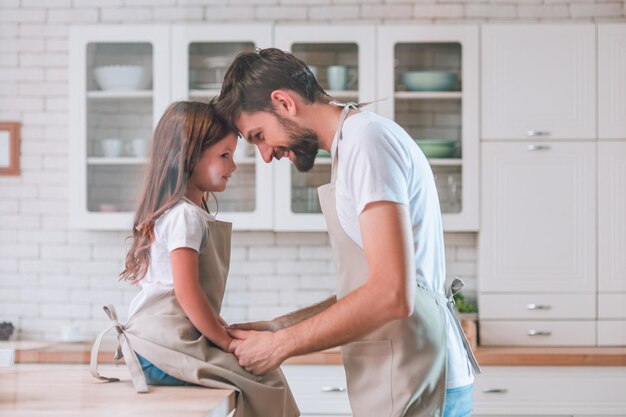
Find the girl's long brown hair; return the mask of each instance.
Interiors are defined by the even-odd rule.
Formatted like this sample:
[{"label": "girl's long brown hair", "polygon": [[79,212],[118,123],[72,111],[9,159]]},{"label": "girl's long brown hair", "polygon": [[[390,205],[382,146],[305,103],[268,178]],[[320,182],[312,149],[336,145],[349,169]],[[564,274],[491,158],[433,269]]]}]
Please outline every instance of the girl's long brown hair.
[{"label": "girl's long brown hair", "polygon": [[[150,260],[150,248],[154,238],[154,226],[157,219],[167,210],[176,204],[185,195],[188,181],[203,151],[234,131],[216,111],[213,101],[207,103],[201,102],[179,101],[171,104],[160,119],[153,134],[151,149],[151,157],[146,170],[143,189],[133,223],[132,245],[126,257],[125,268],[120,275],[121,279],[136,283],[145,276]],[[206,195],[202,200],[206,210]]]}]

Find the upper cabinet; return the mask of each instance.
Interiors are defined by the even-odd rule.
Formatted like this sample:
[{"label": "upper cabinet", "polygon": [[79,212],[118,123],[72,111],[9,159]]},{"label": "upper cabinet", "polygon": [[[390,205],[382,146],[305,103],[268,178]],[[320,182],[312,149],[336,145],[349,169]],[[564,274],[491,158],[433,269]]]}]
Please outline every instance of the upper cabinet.
[{"label": "upper cabinet", "polygon": [[598,25],[599,87],[599,139],[626,139],[626,24],[602,24]]},{"label": "upper cabinet", "polygon": [[[482,139],[511,139],[596,139],[596,26],[592,24],[496,24],[482,26]],[[624,62],[624,42],[622,37],[622,62]],[[624,102],[624,93],[619,99]],[[616,72],[619,68],[610,68]]]},{"label": "upper cabinet", "polygon": [[121,31],[119,26],[70,27],[70,97],[69,101],[70,169],[70,225],[77,228],[130,230],[140,183],[140,174],[146,163],[153,129],[170,101],[170,66],[169,57],[170,27],[165,25],[142,25],[126,27]]},{"label": "upper cabinet", "polygon": [[378,27],[377,86],[377,97],[383,99],[378,104],[378,113],[396,121],[415,139],[428,158],[434,174],[440,201],[444,229],[448,231],[478,231],[478,187],[479,181],[478,158],[478,107],[478,26],[413,26],[390,25]]},{"label": "upper cabinet", "polygon": [[[246,24],[245,26],[233,25],[177,25],[172,28],[172,96],[174,100],[196,100],[207,101],[219,95],[224,75],[229,65],[239,53],[253,51],[257,48],[264,48],[272,46],[272,26],[268,24]],[[234,230],[264,230],[271,229],[273,225],[273,171],[271,166],[263,162],[258,152],[246,142],[240,139],[234,156],[237,169],[233,174],[228,186],[224,192],[215,194],[217,200],[209,199],[209,207],[212,212],[218,212],[219,219],[232,222]]]},{"label": "upper cabinet", "polygon": [[[292,52],[295,56],[305,61],[322,87],[337,101],[342,103],[349,102],[369,101],[375,98],[375,27],[370,25],[324,26],[276,25],[275,30],[276,48]],[[327,152],[321,150],[311,171],[304,173],[300,172],[286,159],[274,162],[275,172],[275,198],[274,229],[286,231],[302,230],[311,231],[327,231],[318,198],[317,187],[330,182],[331,160]],[[365,108],[375,111],[375,104]]]}]

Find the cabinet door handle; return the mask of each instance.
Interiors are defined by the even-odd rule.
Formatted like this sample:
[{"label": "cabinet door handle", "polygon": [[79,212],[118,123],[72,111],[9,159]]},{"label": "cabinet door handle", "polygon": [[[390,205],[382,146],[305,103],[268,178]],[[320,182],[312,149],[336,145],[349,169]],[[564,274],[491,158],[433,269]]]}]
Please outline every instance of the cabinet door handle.
[{"label": "cabinet door handle", "polygon": [[550,336],[551,334],[551,332],[549,331],[545,331],[529,330],[527,334],[529,335],[527,336]]},{"label": "cabinet door handle", "polygon": [[550,310],[552,306],[548,305],[534,304],[532,303],[527,305],[527,309],[530,310]]},{"label": "cabinet door handle", "polygon": [[531,137],[544,136],[549,136],[550,134],[550,132],[546,131],[532,130],[528,130],[527,133],[527,135]]},{"label": "cabinet door handle", "polygon": [[481,390],[483,391],[481,392],[488,394],[496,393],[499,394],[507,393],[508,391],[507,389],[499,388],[485,388]]},{"label": "cabinet door handle", "polygon": [[346,388],[342,386],[330,387],[332,386],[325,386],[327,387],[322,387],[321,390],[323,392],[345,392],[346,390]]},{"label": "cabinet door handle", "polygon": [[534,151],[549,150],[550,148],[550,146],[546,145],[540,145],[532,144],[527,146],[529,151]]}]

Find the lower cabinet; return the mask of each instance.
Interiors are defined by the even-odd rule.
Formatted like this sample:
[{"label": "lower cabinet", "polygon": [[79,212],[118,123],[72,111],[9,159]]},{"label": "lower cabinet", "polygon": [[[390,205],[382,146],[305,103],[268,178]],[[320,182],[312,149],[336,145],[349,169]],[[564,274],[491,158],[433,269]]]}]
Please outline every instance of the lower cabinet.
[{"label": "lower cabinet", "polygon": [[311,417],[321,416],[328,417],[344,417],[352,415],[347,393],[347,387],[344,369],[342,365],[285,365],[281,367],[289,384],[301,412],[302,416]]},{"label": "lower cabinet", "polygon": [[615,416],[626,417],[626,367],[541,367],[519,366],[513,367],[485,366],[481,375],[477,376],[474,389],[474,416],[514,416],[518,417],[527,416],[569,416],[576,417],[597,416]]},{"label": "lower cabinet", "polygon": [[[548,367],[517,366],[513,367],[499,366],[483,366],[483,373],[476,377],[474,389],[474,417],[609,417],[626,417],[626,367],[576,367],[572,366]],[[310,417],[343,417],[352,416],[347,394],[345,374],[342,365],[284,365],[282,369],[286,377],[303,416]]]},{"label": "lower cabinet", "polygon": [[[474,386],[474,417],[527,417],[626,417],[626,366],[482,366],[483,373],[477,376]],[[300,409],[302,416],[311,417],[344,417],[352,415],[346,389],[346,378],[342,365],[283,365],[282,369]]]}]

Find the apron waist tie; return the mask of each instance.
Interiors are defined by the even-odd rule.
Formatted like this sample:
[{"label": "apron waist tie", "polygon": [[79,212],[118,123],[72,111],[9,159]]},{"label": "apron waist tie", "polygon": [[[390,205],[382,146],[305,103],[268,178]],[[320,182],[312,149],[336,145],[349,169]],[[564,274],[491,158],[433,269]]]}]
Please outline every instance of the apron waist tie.
[{"label": "apron waist tie", "polygon": [[[446,290],[446,294],[434,293],[439,302],[445,305],[450,312],[453,319],[453,324],[461,338],[464,349],[466,352],[470,363],[475,373],[480,374],[481,370],[470,344],[463,330],[454,308],[455,303],[454,296],[456,294],[464,287],[464,283],[460,278],[456,277],[452,283]],[[428,291],[432,292],[431,290],[417,283],[419,287]]]},{"label": "apron waist tie", "polygon": [[123,357],[125,361],[131,376],[132,382],[137,393],[145,393],[149,392],[148,386],[139,361],[134,351],[131,346],[130,341],[124,331],[124,326],[118,321],[118,317],[115,309],[113,305],[109,305],[102,307],[113,324],[98,335],[91,351],[90,366],[90,373],[97,379],[110,382],[118,382],[119,378],[106,377],[99,374],[98,369],[98,356],[103,336],[111,330],[115,329],[117,333],[117,344],[114,359],[118,360]]}]

